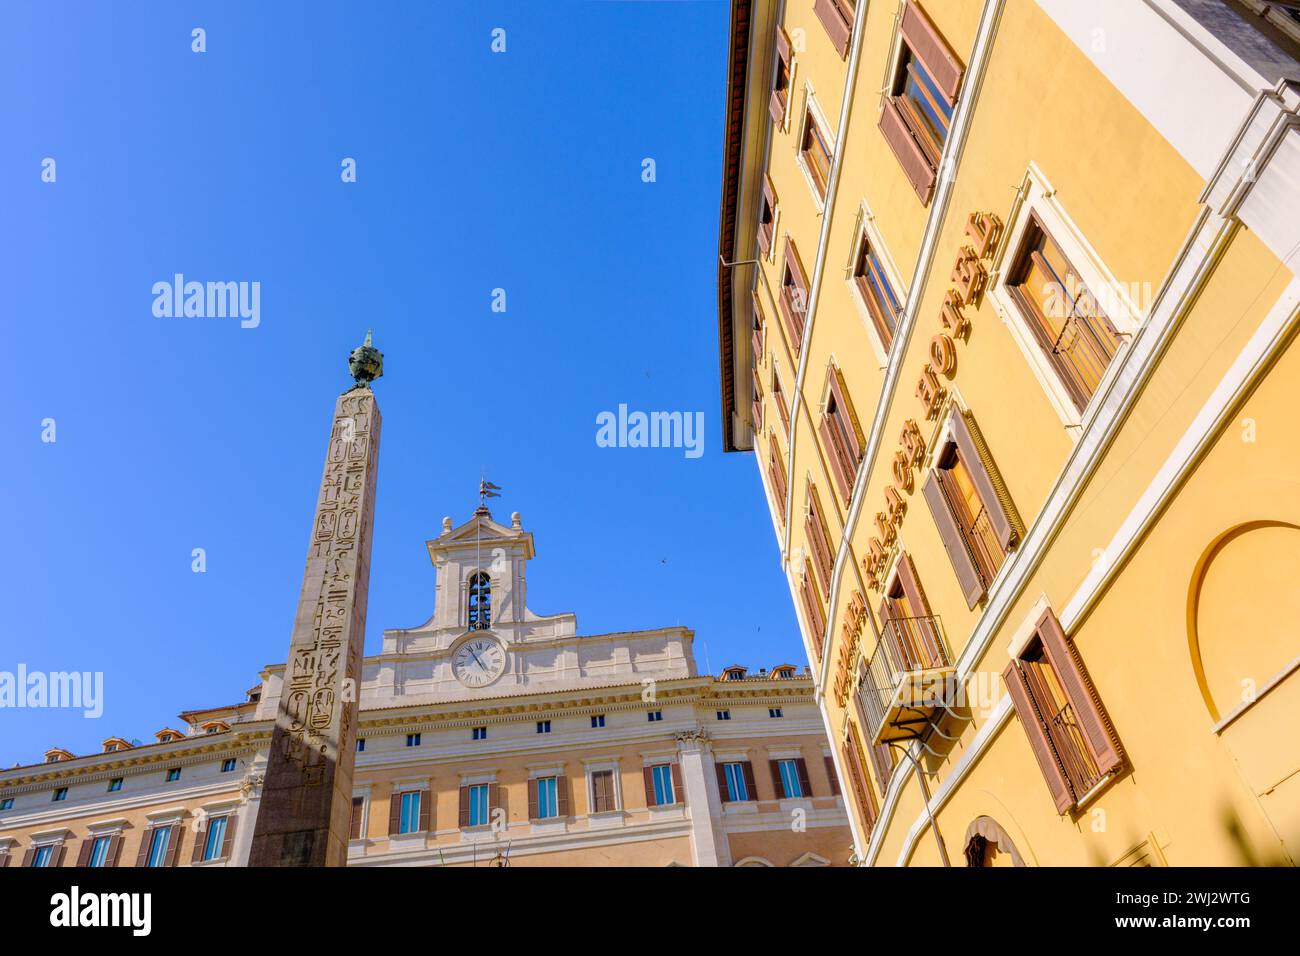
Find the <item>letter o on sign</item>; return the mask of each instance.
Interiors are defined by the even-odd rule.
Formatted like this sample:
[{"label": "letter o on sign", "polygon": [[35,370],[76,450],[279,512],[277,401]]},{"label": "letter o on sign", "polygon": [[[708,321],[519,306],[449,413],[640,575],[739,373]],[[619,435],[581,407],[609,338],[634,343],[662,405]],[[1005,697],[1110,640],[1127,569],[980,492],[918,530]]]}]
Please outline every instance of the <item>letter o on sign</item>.
[{"label": "letter o on sign", "polygon": [[930,365],[937,374],[950,375],[955,371],[956,357],[954,342],[948,335],[940,333],[932,338],[929,345]]}]

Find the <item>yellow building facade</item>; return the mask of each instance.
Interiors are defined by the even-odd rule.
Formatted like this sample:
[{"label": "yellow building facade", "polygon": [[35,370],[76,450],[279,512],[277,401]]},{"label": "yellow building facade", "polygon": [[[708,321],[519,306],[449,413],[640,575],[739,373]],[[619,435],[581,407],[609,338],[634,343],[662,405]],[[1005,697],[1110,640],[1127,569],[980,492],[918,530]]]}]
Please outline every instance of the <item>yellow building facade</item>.
[{"label": "yellow building facade", "polygon": [[1300,429],[1295,419],[1300,293],[1300,17],[1290,5],[1182,0],[736,0],[732,3],[720,240],[719,323],[724,447],[754,452],[853,822],[856,861],[864,865],[1227,865],[1300,861],[1300,748],[1293,731],[1300,703],[1300,638],[1291,623],[1300,607]]},{"label": "yellow building facade", "polygon": [[[807,668],[781,664],[752,673],[736,665],[715,676],[697,672],[691,629],[681,627],[580,636],[574,614],[537,615],[526,604],[527,574],[535,543],[517,513],[503,525],[483,507],[458,527],[445,518],[441,534],[425,543],[437,576],[434,612],[418,627],[386,630],[382,653],[364,658],[360,690],[348,866],[844,866],[853,852],[847,814]],[[239,704],[187,712],[147,743],[109,737],[100,753],[78,755],[53,747],[41,763],[0,771],[0,866],[242,866],[249,858],[276,717],[285,684],[285,664],[274,664]]]}]

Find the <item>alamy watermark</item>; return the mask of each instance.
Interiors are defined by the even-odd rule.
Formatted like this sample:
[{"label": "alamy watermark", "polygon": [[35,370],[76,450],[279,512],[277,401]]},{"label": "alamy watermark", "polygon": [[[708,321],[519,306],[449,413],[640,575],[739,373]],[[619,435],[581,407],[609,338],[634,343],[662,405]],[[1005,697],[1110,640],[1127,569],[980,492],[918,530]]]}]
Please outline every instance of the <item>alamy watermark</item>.
[{"label": "alamy watermark", "polygon": [[19,663],[16,672],[0,671],[0,708],[31,708],[82,709],[84,717],[98,719],[103,713],[103,672],[54,672],[28,671],[25,664]]},{"label": "alamy watermark", "polygon": [[241,328],[257,328],[260,324],[260,281],[241,281],[215,282],[186,281],[182,273],[176,273],[171,282],[161,281],[154,283],[151,292],[155,296],[152,308],[154,317],[231,318],[239,317]]},{"label": "alamy watermark", "polygon": [[617,413],[603,410],[596,415],[596,445],[603,448],[685,448],[685,458],[694,459],[702,457],[704,442],[704,412],[628,411],[627,404],[619,404]]}]

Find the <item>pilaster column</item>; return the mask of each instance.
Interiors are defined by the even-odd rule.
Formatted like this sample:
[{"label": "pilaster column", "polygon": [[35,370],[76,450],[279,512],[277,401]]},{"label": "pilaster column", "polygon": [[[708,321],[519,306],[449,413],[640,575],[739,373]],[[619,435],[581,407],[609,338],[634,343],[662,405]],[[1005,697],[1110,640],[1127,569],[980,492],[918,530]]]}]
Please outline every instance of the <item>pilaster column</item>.
[{"label": "pilaster column", "polygon": [[722,825],[722,802],[718,791],[715,764],[708,733],[699,727],[675,735],[687,810],[690,818],[692,847],[695,865],[703,867],[726,867],[732,865],[729,843]]}]

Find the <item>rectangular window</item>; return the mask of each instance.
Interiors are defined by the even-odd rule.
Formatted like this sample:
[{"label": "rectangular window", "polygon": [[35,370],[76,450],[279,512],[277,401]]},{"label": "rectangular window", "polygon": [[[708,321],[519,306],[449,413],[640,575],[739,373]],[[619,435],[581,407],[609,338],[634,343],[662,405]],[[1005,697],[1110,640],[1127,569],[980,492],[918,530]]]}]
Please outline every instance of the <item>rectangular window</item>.
[{"label": "rectangular window", "polygon": [[109,781],[107,792],[116,792],[122,789],[124,778],[114,778]]},{"label": "rectangular window", "polygon": [[802,345],[802,339],[808,306],[808,295],[809,285],[794,244],[787,236],[785,243],[784,263],[778,304],[783,320],[792,355],[798,356]]},{"label": "rectangular window", "polygon": [[171,838],[171,826],[155,827],[150,832],[149,847],[146,866],[151,867],[163,867],[166,863],[168,846]]},{"label": "rectangular window", "polygon": [[952,119],[963,70],[961,63],[915,0],[906,0],[900,20],[900,54],[880,118],[879,127],[921,201],[928,204],[934,188],[937,170]]},{"label": "rectangular window", "polygon": [[790,426],[789,419],[789,409],[780,378],[774,365],[771,378],[772,388],[772,398],[777,408],[784,432],[788,435]]},{"label": "rectangular window", "polygon": [[786,473],[784,461],[775,438],[770,438],[769,451],[768,475],[779,518],[783,523],[787,498]]},{"label": "rectangular window", "polygon": [[54,848],[52,845],[38,847],[35,853],[31,865],[35,867],[43,868],[51,866]]},{"label": "rectangular window", "polygon": [[487,739],[487,727],[476,727],[472,729],[472,740],[483,740]]},{"label": "rectangular window", "polygon": [[655,722],[662,721],[662,711],[656,710],[647,713],[648,722]]},{"label": "rectangular window", "polygon": [[352,799],[350,820],[349,835],[349,840],[356,840],[362,838],[362,831],[365,800],[364,796],[354,796]]},{"label": "rectangular window", "polygon": [[851,38],[855,13],[855,0],[814,0],[814,13],[821,24],[835,49],[842,58],[846,56]]},{"label": "rectangular window", "polygon": [[221,772],[233,772],[236,768],[236,758],[228,758],[221,763]]},{"label": "rectangular window", "polygon": [[761,365],[764,357],[764,336],[765,322],[760,304],[756,293],[751,293],[752,311],[751,340],[752,364],[756,366]]},{"label": "rectangular window", "polygon": [[751,373],[751,389],[752,393],[751,414],[751,422],[755,433],[762,432],[764,417],[763,392],[759,370],[756,366]]},{"label": "rectangular window", "polygon": [[804,166],[812,180],[816,194],[820,199],[825,200],[830,176],[832,161],[832,149],[828,137],[821,127],[811,109],[805,113],[803,138],[801,142],[800,153]]},{"label": "rectangular window", "polygon": [[204,841],[201,860],[206,861],[216,860],[221,858],[229,818],[224,815],[210,819]]},{"label": "rectangular window", "polygon": [[728,802],[744,802],[751,799],[751,789],[746,782],[746,764],[742,762],[734,762],[722,764],[724,781],[723,796]]},{"label": "rectangular window", "polygon": [[881,258],[864,230],[854,268],[854,281],[871,317],[873,326],[884,350],[888,352],[891,346],[897,322],[902,306],[891,284],[886,276]]},{"label": "rectangular window", "polygon": [[0,801],[0,810],[7,810],[12,809],[14,802],[13,798],[5,798]]},{"label": "rectangular window", "polygon": [[779,707],[774,708],[769,708],[768,717],[774,719],[783,717],[783,709]]},{"label": "rectangular window", "polygon": [[764,258],[769,256],[774,242],[776,215],[776,201],[775,192],[769,179],[764,176],[763,187],[763,193],[760,208],[758,232],[758,243],[761,254]]},{"label": "rectangular window", "polygon": [[165,781],[170,782],[178,781],[181,777],[181,768],[172,768],[166,771]]},{"label": "rectangular window", "polygon": [[810,482],[806,485],[805,498],[807,504],[805,512],[805,535],[822,588],[822,593],[830,593],[835,558],[829,531],[821,507],[820,502],[815,486]]},{"label": "rectangular window", "polygon": [[403,834],[418,832],[420,828],[421,799],[422,795],[421,791],[410,791],[401,794],[399,826],[398,832]]},{"label": "rectangular window", "polygon": [[785,124],[793,72],[791,46],[790,42],[784,30],[778,26],[776,33],[776,62],[774,70],[773,88],[769,100],[769,112],[775,124],[782,129]]},{"label": "rectangular window", "polygon": [[536,732],[539,734],[549,734],[551,731],[551,720],[544,720],[542,721],[538,721],[536,725]]},{"label": "rectangular window", "polygon": [[485,826],[490,823],[489,784],[481,784],[468,787],[468,825],[472,827]]},{"label": "rectangular window", "polygon": [[716,712],[716,719],[725,721],[731,719],[730,710],[720,710]]},{"label": "rectangular window", "polygon": [[830,463],[833,478],[842,499],[846,505],[850,502],[858,468],[865,445],[865,439],[841,372],[832,364],[828,369],[823,410],[819,423],[819,433]]},{"label": "rectangular window", "polygon": [[96,868],[102,868],[106,866],[110,845],[112,840],[112,836],[100,836],[94,838],[91,849],[88,861],[88,866]]},{"label": "rectangular window", "polygon": [[970,608],[974,608],[984,596],[1010,550],[1015,546],[1021,533],[1019,520],[985,443],[972,417],[954,408],[947,423],[949,436],[937,457],[937,466],[926,479],[922,490]]},{"label": "rectangular window", "polygon": [[421,733],[415,733],[406,735],[406,747],[417,747],[421,745]]},{"label": "rectangular window", "polygon": [[536,788],[537,812],[536,819],[547,819],[558,816],[557,777],[536,778],[535,784]]},{"label": "rectangular window", "polygon": [[1109,719],[1073,643],[1068,640],[1050,608],[1038,620],[1033,636],[1002,674],[1014,706],[1060,813],[1072,810],[1124,764],[1123,751]]},{"label": "rectangular window", "polygon": [[1029,223],[1008,272],[1007,289],[1039,346],[1079,412],[1086,407],[1119,347],[1120,339],[1114,327],[1060,248],[1048,233],[1037,216],[1031,213]]},{"label": "rectangular window", "polygon": [[593,715],[591,718],[591,728],[596,729],[605,728],[605,715]]},{"label": "rectangular window", "polygon": [[601,770],[591,772],[592,802],[592,813],[598,813],[610,812],[616,809],[614,774],[612,770]]},{"label": "rectangular window", "polygon": [[674,784],[673,764],[661,764],[649,768],[651,773],[653,805],[658,806],[674,805],[677,801]]},{"label": "rectangular window", "polygon": [[864,758],[854,722],[849,720],[846,727],[846,737],[842,745],[842,758],[849,771],[856,805],[864,829],[870,832],[876,819],[877,811],[875,800],[868,783]]},{"label": "rectangular window", "polygon": [[366,746],[366,742],[365,738],[358,738],[356,741],[356,752],[360,753],[365,751]]},{"label": "rectangular window", "polygon": [[899,557],[893,577],[887,585],[879,610],[881,633],[892,673],[908,673],[945,666],[950,662],[937,620],[932,614],[909,555],[904,551]]},{"label": "rectangular window", "polygon": [[52,802],[60,802],[66,800],[68,793],[68,787],[63,787],[55,790],[52,798]]},{"label": "rectangular window", "polygon": [[805,796],[806,790],[801,784],[797,759],[783,759],[773,762],[775,788],[780,796],[787,798],[799,798]]}]

